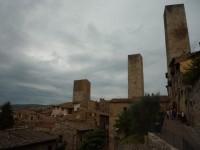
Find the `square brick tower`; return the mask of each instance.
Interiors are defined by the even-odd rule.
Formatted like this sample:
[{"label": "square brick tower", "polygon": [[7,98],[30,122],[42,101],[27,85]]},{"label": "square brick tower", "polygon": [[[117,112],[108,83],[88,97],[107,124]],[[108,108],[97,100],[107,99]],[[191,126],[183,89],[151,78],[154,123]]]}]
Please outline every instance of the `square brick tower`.
[{"label": "square brick tower", "polygon": [[87,79],[84,79],[80,80],[74,80],[73,95],[73,102],[80,102],[78,103],[83,102],[88,102],[86,101],[90,100],[90,83]]},{"label": "square brick tower", "polygon": [[144,84],[143,69],[143,65],[142,56],[139,54],[135,54],[131,55],[128,55],[128,98],[139,97],[144,96]]},{"label": "square brick tower", "polygon": [[174,80],[176,79],[172,76],[174,76],[174,67],[169,64],[171,63],[175,63],[175,59],[173,59],[173,58],[181,56],[182,54],[191,52],[189,38],[187,23],[184,5],[182,4],[179,4],[175,5],[169,5],[165,6],[164,15],[164,21],[165,37],[166,45],[167,65],[167,73],[166,77],[168,81],[168,85],[165,87],[167,87],[168,95],[171,99],[175,100],[175,97],[179,97],[180,96],[176,96],[176,86]]},{"label": "square brick tower", "polygon": [[175,5],[169,5],[165,6],[164,15],[164,25],[165,33],[166,47],[167,61],[168,71],[169,69],[169,64],[172,60],[172,59],[181,55],[181,54],[191,52],[190,47],[190,45],[188,31],[186,18],[185,9],[183,4],[179,4]]}]

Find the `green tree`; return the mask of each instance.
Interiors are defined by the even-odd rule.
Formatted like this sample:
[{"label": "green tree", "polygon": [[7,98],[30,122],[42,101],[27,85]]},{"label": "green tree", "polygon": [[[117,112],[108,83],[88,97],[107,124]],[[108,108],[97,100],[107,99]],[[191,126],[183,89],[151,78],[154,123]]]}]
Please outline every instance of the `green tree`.
[{"label": "green tree", "polygon": [[58,143],[58,144],[56,148],[56,150],[65,150],[67,145],[67,141],[62,142],[64,143]]},{"label": "green tree", "polygon": [[160,109],[159,101],[159,97],[157,96],[143,96],[141,100],[136,102],[136,103],[131,106],[130,111],[132,120],[131,124],[132,128],[131,126],[133,132],[139,135],[144,135],[148,133],[148,132],[157,120]]},{"label": "green tree", "polygon": [[115,130],[117,130],[117,132],[125,133],[125,136],[128,136],[130,133],[131,127],[130,129],[131,125],[131,116],[130,109],[128,109],[120,113],[120,115],[119,115],[117,120],[116,121],[115,126],[114,124]]},{"label": "green tree", "polygon": [[65,150],[67,145],[67,141],[63,141],[63,135],[61,135],[63,134],[59,135],[59,138],[57,142],[56,149],[57,150]]},{"label": "green tree", "polygon": [[6,103],[2,105],[1,109],[0,118],[0,130],[9,129],[9,128],[13,128],[14,124],[13,112],[10,102],[6,102]]},{"label": "green tree", "polygon": [[83,136],[83,141],[82,141],[80,146],[80,150],[102,150],[104,148],[106,140],[106,134],[104,130],[94,130],[96,131],[92,131],[86,132]]},{"label": "green tree", "polygon": [[114,127],[117,128],[119,133],[124,133],[125,135],[124,141],[132,141],[135,143],[139,143],[144,141],[143,137],[145,136],[143,135],[147,135],[148,131],[151,130],[158,118],[158,117],[160,110],[159,100],[159,96],[150,96],[148,95],[141,98],[141,99],[132,104],[130,108],[120,114],[118,119],[117,119],[115,124]]},{"label": "green tree", "polygon": [[192,59],[192,60],[191,64],[186,67],[185,70],[186,68],[186,73],[184,73],[183,78],[184,76],[184,80],[186,84],[194,86],[193,85],[198,81],[200,77],[200,55],[196,55],[198,56],[194,56]]}]

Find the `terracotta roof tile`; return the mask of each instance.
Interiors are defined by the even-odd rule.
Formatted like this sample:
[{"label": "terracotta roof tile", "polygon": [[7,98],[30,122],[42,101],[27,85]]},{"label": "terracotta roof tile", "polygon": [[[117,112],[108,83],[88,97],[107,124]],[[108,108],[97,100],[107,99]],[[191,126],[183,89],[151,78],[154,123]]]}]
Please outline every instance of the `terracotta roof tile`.
[{"label": "terracotta roof tile", "polygon": [[19,147],[22,146],[32,144],[48,141],[55,140],[58,138],[44,133],[43,132],[35,131],[28,129],[21,128],[19,129],[12,129],[0,131],[0,149],[7,148]]}]

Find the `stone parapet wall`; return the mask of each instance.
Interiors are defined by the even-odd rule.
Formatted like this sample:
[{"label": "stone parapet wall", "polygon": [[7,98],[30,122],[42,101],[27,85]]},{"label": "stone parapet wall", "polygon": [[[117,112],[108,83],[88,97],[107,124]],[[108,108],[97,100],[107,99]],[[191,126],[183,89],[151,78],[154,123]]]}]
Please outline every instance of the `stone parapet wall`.
[{"label": "stone parapet wall", "polygon": [[189,102],[188,107],[190,114],[190,118],[187,118],[190,120],[188,120],[189,122],[192,126],[198,135],[200,136],[200,91],[199,93],[200,89],[200,80],[199,80],[195,87],[194,87],[192,91],[188,97],[189,97]]},{"label": "stone parapet wall", "polygon": [[[148,133],[148,139],[146,145],[143,147],[147,150],[162,150],[160,149],[165,150],[178,150],[172,146],[165,141],[163,140],[159,137],[152,133]],[[143,150],[142,146],[140,149],[141,150]]]},{"label": "stone parapet wall", "polygon": [[120,150],[131,150],[135,149],[140,150],[178,150],[172,146],[154,134],[152,133],[148,133],[148,135],[145,139],[145,144],[123,144],[117,143],[115,144],[115,148],[113,149]]},{"label": "stone parapet wall", "polygon": [[[200,110],[198,110],[194,109],[193,112],[194,124],[193,124],[195,132],[197,133],[200,138]],[[200,105],[199,106],[200,108]]]}]

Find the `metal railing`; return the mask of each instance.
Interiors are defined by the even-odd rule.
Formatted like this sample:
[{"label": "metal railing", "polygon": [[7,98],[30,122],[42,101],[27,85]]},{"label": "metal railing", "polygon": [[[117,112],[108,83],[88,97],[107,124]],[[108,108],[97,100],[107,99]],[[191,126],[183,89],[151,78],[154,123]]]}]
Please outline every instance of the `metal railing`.
[{"label": "metal railing", "polygon": [[150,130],[151,131],[156,133],[160,133],[162,129],[162,127],[164,122],[165,114],[163,113],[164,114],[160,114],[160,116],[158,120],[152,127]]},{"label": "metal railing", "polygon": [[195,150],[191,143],[190,143],[183,137],[174,133],[175,132],[170,131],[165,128],[162,128],[161,134],[159,135],[161,139],[165,140],[168,143],[174,147],[180,150]]}]

